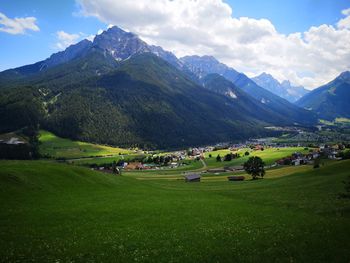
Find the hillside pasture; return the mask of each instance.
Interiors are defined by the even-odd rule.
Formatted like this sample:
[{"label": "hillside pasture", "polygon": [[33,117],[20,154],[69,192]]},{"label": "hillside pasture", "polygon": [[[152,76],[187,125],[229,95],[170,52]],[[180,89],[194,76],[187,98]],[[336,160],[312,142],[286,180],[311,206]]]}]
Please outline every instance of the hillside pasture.
[{"label": "hillside pasture", "polygon": [[70,140],[70,139],[61,138],[48,131],[41,130],[39,135],[40,147],[40,153],[44,156],[48,156],[54,158],[63,158],[67,159],[87,157],[100,156],[107,156],[123,154],[130,154],[135,152],[131,150],[90,143]]},{"label": "hillside pasture", "polygon": [[[264,151],[258,150],[254,150],[247,148],[243,148],[238,150],[232,153],[238,153],[242,157],[228,161],[217,162],[216,158],[219,153],[223,161],[224,155],[231,152],[227,150],[214,151],[205,153],[205,161],[209,168],[214,168],[226,166],[234,166],[241,165],[245,162],[252,156],[258,156],[262,158],[266,165],[270,165],[280,159],[284,157],[290,156],[294,153],[297,152],[305,154],[309,152],[309,148],[306,151],[304,147],[283,147],[279,148],[272,147],[262,150]],[[244,155],[247,150],[250,154],[247,156]],[[209,154],[213,155],[209,158]]]},{"label": "hillside pasture", "polygon": [[318,169],[313,169],[307,166],[278,169],[267,173],[267,179],[239,182],[209,180],[198,183],[186,183],[182,180],[141,180],[128,176],[117,176],[96,172],[83,167],[44,161],[0,161],[0,236],[0,259],[6,262],[175,262],[349,262],[350,258],[350,200],[337,198],[344,189],[343,181],[350,175],[350,161],[333,162]]}]

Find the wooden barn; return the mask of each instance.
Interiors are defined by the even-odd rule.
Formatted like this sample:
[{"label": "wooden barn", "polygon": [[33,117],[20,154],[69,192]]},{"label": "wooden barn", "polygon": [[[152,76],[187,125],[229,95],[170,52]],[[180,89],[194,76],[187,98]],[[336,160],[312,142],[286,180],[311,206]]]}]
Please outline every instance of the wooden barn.
[{"label": "wooden barn", "polygon": [[200,182],[200,178],[201,178],[200,174],[189,174],[185,176],[185,182]]},{"label": "wooden barn", "polygon": [[246,178],[243,176],[229,176],[227,177],[229,181],[242,181]]}]

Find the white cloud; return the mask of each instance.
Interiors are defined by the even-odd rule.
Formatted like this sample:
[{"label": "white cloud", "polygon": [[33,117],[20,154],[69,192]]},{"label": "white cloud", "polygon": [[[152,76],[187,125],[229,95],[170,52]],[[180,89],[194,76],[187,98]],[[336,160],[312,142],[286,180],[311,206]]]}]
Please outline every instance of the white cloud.
[{"label": "white cloud", "polygon": [[136,33],[143,39],[151,44],[155,44],[173,52],[178,56],[197,54],[202,55],[212,55],[230,66],[251,76],[258,74],[264,71],[270,73],[280,80],[288,79],[295,85],[303,85],[310,88],[315,88],[331,80],[341,72],[350,69],[350,9],[343,10],[342,14],[346,16],[335,25],[323,25],[312,27],[305,32],[298,32],[287,35],[279,33],[271,22],[267,19],[256,19],[244,17],[237,18],[233,16],[232,8],[221,0],[138,0],[133,1],[111,0],[77,0],[83,15],[96,17],[105,23],[117,25],[125,29]]},{"label": "white cloud", "polygon": [[343,9],[341,13],[346,16],[350,15],[350,8],[344,10]]},{"label": "white cloud", "polygon": [[57,31],[56,33],[57,43],[55,44],[55,48],[62,50],[69,46],[78,42],[82,37],[82,33],[74,34],[70,34],[64,31]]},{"label": "white cloud", "polygon": [[[346,15],[346,17],[340,20],[339,21],[337,24],[338,27],[341,28],[345,28],[350,29],[350,9],[346,9],[348,10],[343,10],[343,12],[341,12],[349,15]],[[347,12],[344,12],[345,11]]]},{"label": "white cloud", "polygon": [[88,40],[92,42],[94,40],[95,36],[96,35],[89,35],[85,38]]},{"label": "white cloud", "polygon": [[5,32],[11,34],[22,34],[26,33],[27,30],[35,31],[39,31],[40,30],[38,26],[36,24],[36,18],[34,17],[14,18],[13,19],[9,18],[4,14],[0,12],[0,30],[1,32]]},{"label": "white cloud", "polygon": [[[63,50],[70,46],[71,45],[75,44],[84,39],[86,39],[92,42],[94,39],[96,35],[89,35],[81,32],[77,33],[68,33],[62,30],[56,32],[55,36],[56,38],[56,42],[53,47],[54,49]],[[100,28],[97,33],[98,36],[100,34],[104,31]],[[111,27],[113,25],[108,25],[107,29]]]}]

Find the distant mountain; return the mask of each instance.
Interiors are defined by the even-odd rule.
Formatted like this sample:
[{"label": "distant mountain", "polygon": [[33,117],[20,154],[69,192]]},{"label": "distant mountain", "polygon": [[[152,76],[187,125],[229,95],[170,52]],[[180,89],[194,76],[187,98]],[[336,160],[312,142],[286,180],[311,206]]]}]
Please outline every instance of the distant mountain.
[{"label": "distant mountain", "polygon": [[331,120],[337,117],[343,117],[350,118],[350,71],[342,72],[337,78],[327,84],[316,89],[307,94],[295,103],[296,104],[307,109],[311,109],[319,114],[319,117],[324,119]]},{"label": "distant mountain", "polygon": [[238,105],[242,112],[248,113],[255,118],[261,120],[268,122],[272,122],[270,121],[276,122],[288,124],[288,121],[286,121],[285,117],[277,112],[272,111],[268,106],[255,99],[249,95],[230,81],[218,74],[214,73],[215,74],[209,74],[202,78],[201,81],[204,88],[223,95],[228,97],[237,105]]},{"label": "distant mountain", "polygon": [[290,121],[300,124],[313,124],[316,120],[315,116],[312,112],[300,108],[284,99],[261,87],[252,80],[242,73],[240,73],[215,59],[213,56],[187,56],[180,59],[185,67],[186,67],[199,78],[202,78],[207,75],[213,73],[221,75],[233,83],[254,98],[267,106],[273,111],[283,116]]},{"label": "distant mountain", "polygon": [[119,61],[127,59],[134,55],[148,52],[152,53],[168,62],[174,66],[178,68],[182,66],[180,62],[175,55],[170,52],[165,50],[159,46],[149,45],[138,37],[136,34],[129,32],[123,30],[116,26],[113,26],[106,31],[96,36],[93,42],[93,45],[105,50],[117,60]]},{"label": "distant mountain", "polygon": [[[2,118],[6,117],[6,126],[0,125],[0,132],[19,128],[26,120],[29,124],[36,112],[41,116],[34,118],[44,127],[61,136],[81,140],[125,146],[135,145],[148,148],[170,148],[219,142],[267,135],[272,133],[262,127],[269,123],[257,119],[253,112],[243,111],[239,104],[235,103],[229,98],[205,89],[188,79],[186,75],[167,62],[151,53],[136,54],[128,59],[119,63],[117,68],[106,74],[98,75],[88,70],[85,75],[79,76],[70,72],[79,72],[83,69],[93,67],[97,61],[100,66],[105,54],[95,50],[93,54],[52,68],[40,73],[36,78],[31,78],[28,84],[32,85],[31,92],[26,88],[9,88],[4,90],[0,97],[0,123],[4,123]],[[20,123],[16,121],[17,115],[26,115],[28,105],[35,108],[30,111],[31,115]],[[29,92],[26,104],[22,105],[24,91]],[[115,61],[108,53],[109,61]],[[30,104],[31,100],[36,102],[35,106]],[[66,82],[65,86],[57,84]],[[76,82],[79,77],[81,82]]]},{"label": "distant mountain", "polygon": [[256,83],[256,84],[273,93],[293,103],[299,99],[303,96],[308,93],[308,90],[301,86],[292,86],[290,82],[291,81],[285,80],[281,83],[277,80],[271,75],[266,73],[263,73],[251,79]]},{"label": "distant mountain", "polygon": [[[272,131],[263,128],[272,125],[291,125],[295,124],[308,125],[314,122],[313,116],[307,111],[298,108],[258,86],[246,76],[231,69],[225,73],[226,78],[237,76],[237,81],[245,80],[249,83],[243,87],[243,91],[221,76],[205,74],[201,78],[196,71],[197,67],[190,68],[170,52],[164,50],[160,47],[150,46],[133,34],[114,27],[95,37],[93,42],[85,40],[69,47],[64,51],[54,54],[49,58],[37,63],[5,71],[0,73],[0,132],[11,131],[27,125],[37,126],[37,124],[61,136],[80,140],[124,146],[139,146],[147,148],[172,148],[228,141],[240,140],[252,137],[271,135]],[[254,84],[256,94],[252,97],[244,91],[251,93],[250,86]],[[217,68],[228,69],[224,64],[217,63]]]}]

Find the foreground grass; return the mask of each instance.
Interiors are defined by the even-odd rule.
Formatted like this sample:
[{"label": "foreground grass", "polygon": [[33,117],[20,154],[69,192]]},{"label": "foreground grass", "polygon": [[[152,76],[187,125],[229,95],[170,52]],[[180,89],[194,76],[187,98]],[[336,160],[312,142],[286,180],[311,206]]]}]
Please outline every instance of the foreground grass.
[{"label": "foreground grass", "polygon": [[350,262],[350,212],[349,201],[337,198],[338,193],[344,191],[342,182],[350,173],[350,161],[344,161],[326,165],[318,170],[297,171],[281,178],[276,170],[270,179],[232,183],[225,181],[208,181],[201,183],[187,184],[182,181],[150,180],[145,181],[126,176],[119,177],[91,171],[85,168],[40,161],[36,162],[22,161],[0,161],[0,259],[5,262],[28,262],[32,261],[49,262],[129,262],[133,261],[148,262],[240,262],[244,261],[279,262]]},{"label": "foreground grass", "polygon": [[133,153],[133,151],[101,145],[71,140],[58,137],[52,133],[45,131],[41,130],[39,135],[40,147],[40,153],[45,156],[48,156],[56,158],[77,158],[95,156],[102,156],[111,155],[128,154]]}]

